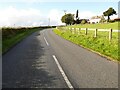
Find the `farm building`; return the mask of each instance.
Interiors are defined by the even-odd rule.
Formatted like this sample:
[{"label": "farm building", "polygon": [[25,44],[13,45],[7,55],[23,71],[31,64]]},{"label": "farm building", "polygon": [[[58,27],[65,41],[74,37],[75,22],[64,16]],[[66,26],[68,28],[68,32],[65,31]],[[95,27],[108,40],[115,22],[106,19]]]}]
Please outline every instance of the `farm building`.
[{"label": "farm building", "polygon": [[99,23],[102,17],[103,16],[94,16],[90,19],[89,20],[88,22],[91,23]]},{"label": "farm building", "polygon": [[115,18],[114,20],[116,21],[120,21],[120,18]]}]

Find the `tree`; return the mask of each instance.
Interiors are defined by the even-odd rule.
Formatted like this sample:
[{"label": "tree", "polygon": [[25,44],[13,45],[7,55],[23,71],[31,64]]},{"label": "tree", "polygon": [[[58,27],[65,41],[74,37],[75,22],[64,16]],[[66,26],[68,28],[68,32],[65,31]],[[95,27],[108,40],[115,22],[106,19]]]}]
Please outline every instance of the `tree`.
[{"label": "tree", "polygon": [[80,24],[81,22],[82,21],[78,18],[75,22],[76,24]]},{"label": "tree", "polygon": [[61,21],[64,23],[65,23],[66,13],[63,17],[62,15]]},{"label": "tree", "polygon": [[80,20],[78,16],[79,11],[77,9],[76,14],[76,19],[74,24],[80,24],[81,21]]},{"label": "tree", "polygon": [[76,14],[76,21],[78,19],[78,15],[79,11],[77,9]]},{"label": "tree", "polygon": [[73,24],[74,18],[74,14],[69,14],[71,13],[67,14],[63,16],[62,15],[61,21],[64,23],[66,23],[66,25],[70,25]]},{"label": "tree", "polygon": [[87,23],[87,20],[83,19],[81,22],[81,24],[83,24]]},{"label": "tree", "polygon": [[104,19],[104,15],[102,15],[101,18],[100,23],[102,23],[106,22],[105,17]]},{"label": "tree", "polygon": [[108,20],[107,20],[109,23],[110,17],[111,15],[116,14],[116,12],[111,6],[107,11],[103,12],[103,13],[104,16],[108,16]]}]

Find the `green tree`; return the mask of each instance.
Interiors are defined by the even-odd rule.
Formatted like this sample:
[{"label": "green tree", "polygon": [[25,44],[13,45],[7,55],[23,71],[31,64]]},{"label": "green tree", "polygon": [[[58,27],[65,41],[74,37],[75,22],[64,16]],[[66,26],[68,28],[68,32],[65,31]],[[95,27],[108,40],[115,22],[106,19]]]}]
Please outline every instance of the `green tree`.
[{"label": "green tree", "polygon": [[66,13],[63,17],[62,15],[61,21],[64,23],[65,23]]},{"label": "green tree", "polygon": [[111,6],[107,11],[103,12],[103,13],[104,16],[108,16],[108,20],[107,20],[109,23],[110,17],[111,15],[116,14],[116,12]]},{"label": "green tree", "polygon": [[64,23],[66,23],[66,25],[69,25],[73,24],[74,18],[74,14],[69,14],[71,13],[67,14],[66,13],[63,17],[62,15],[61,21]]},{"label": "green tree", "polygon": [[83,19],[81,22],[81,24],[83,24],[87,23],[87,20]]},{"label": "green tree", "polygon": [[76,21],[78,19],[78,15],[79,11],[77,9],[76,14]]},{"label": "green tree", "polygon": [[101,18],[100,23],[102,23],[106,22],[105,17],[104,19],[104,15],[102,15]]}]

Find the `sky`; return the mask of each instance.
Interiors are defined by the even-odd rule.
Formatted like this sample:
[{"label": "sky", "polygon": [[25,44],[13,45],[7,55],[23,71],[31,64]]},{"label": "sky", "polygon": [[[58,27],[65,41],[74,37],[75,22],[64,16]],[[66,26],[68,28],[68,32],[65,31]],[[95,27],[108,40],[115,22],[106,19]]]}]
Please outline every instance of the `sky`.
[{"label": "sky", "polygon": [[[65,14],[64,11],[65,9],[67,14],[68,13],[76,14],[76,11],[79,10],[79,15],[80,19],[88,19],[92,17],[93,16],[102,15],[104,11],[106,11],[109,7],[113,7],[117,12],[118,13],[118,2],[116,1],[112,2],[114,1],[108,2],[109,1],[103,2],[97,2],[93,1],[79,2],[74,0],[67,2],[68,1],[64,2],[59,0],[59,2],[57,1],[51,1],[30,0],[22,1],[24,0],[18,1],[20,0],[16,1],[12,0],[6,1],[8,0],[2,0],[4,1],[0,1],[0,27],[6,26],[10,26],[10,27],[14,26],[18,27],[19,26],[24,26],[26,27],[31,26],[35,26],[52,25],[63,25],[63,23],[61,21],[61,17]],[[118,17],[118,15],[116,17],[115,15],[110,18],[113,18]]]}]

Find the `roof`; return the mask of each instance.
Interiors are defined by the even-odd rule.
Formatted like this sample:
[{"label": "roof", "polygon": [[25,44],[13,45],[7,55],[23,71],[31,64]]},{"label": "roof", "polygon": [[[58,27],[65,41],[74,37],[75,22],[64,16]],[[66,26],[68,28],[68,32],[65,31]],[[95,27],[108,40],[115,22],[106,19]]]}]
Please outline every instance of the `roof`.
[{"label": "roof", "polygon": [[94,16],[90,19],[101,19],[103,17],[101,16]]}]

